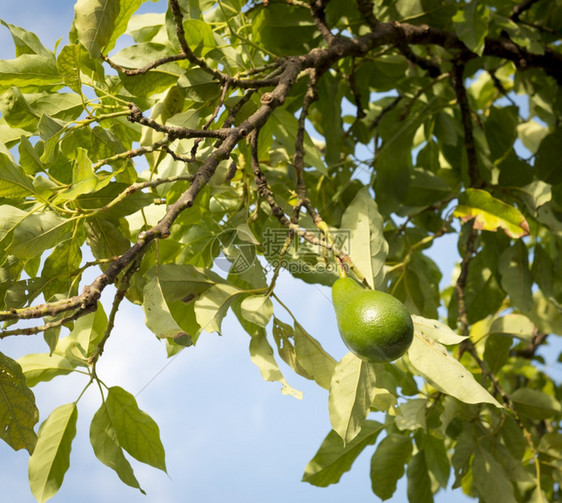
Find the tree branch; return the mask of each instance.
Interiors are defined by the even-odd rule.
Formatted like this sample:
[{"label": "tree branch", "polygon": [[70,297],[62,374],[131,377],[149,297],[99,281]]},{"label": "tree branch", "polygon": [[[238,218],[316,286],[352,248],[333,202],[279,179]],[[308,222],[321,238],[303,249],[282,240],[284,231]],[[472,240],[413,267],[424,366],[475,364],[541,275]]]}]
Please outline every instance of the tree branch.
[{"label": "tree branch", "polygon": [[[467,283],[470,262],[473,258],[476,250],[476,244],[477,232],[473,226],[473,221],[471,221],[465,225],[470,225],[470,229],[466,245],[466,249],[461,262],[460,268],[460,272],[455,285],[455,291],[457,295],[458,315],[458,319],[460,326],[460,334],[468,338],[469,332],[469,324],[466,305],[465,294],[465,290]],[[461,354],[463,350],[462,343],[461,345]]]},{"label": "tree branch", "polygon": [[[445,48],[467,50],[455,34],[424,26],[416,26],[405,23],[387,23],[377,22],[370,33],[356,38],[336,37],[328,48],[314,49],[304,55],[286,58],[280,62],[280,74],[260,82],[252,81],[238,81],[204,65],[217,80],[224,83],[229,80],[231,86],[251,88],[266,86],[275,86],[272,90],[261,95],[261,105],[251,116],[236,127],[213,130],[194,130],[187,128],[165,126],[144,117],[136,104],[130,104],[130,120],[167,134],[170,141],[179,138],[216,138],[220,144],[208,157],[194,176],[190,186],[167,211],[163,219],[151,229],[142,232],[134,244],[78,295],[64,300],[0,313],[0,320],[10,320],[39,318],[77,310],[81,313],[94,308],[105,287],[115,282],[119,274],[140,255],[145,252],[152,240],[169,237],[171,226],[180,213],[191,206],[201,189],[209,182],[219,163],[227,158],[237,143],[265,123],[275,108],[283,104],[290,90],[302,71],[312,67],[321,72],[342,58],[363,56],[376,47],[396,44],[402,40],[406,43],[423,45],[436,44]],[[546,73],[562,82],[562,55],[547,47],[543,55],[532,54],[506,39],[487,39],[483,54],[497,56],[513,61],[519,68],[542,67]],[[182,17],[177,0],[170,0],[170,5],[174,12],[180,47],[191,57],[182,39]],[[459,91],[462,83],[460,76],[456,80]],[[200,61],[196,57],[189,60],[199,65]],[[477,55],[466,53],[469,58]]]},{"label": "tree branch", "polygon": [[540,0],[524,0],[524,1],[514,7],[510,15],[510,19],[516,22],[518,21],[522,13],[531,8],[533,4],[537,3]]},{"label": "tree branch", "polygon": [[471,187],[477,187],[481,185],[478,167],[477,157],[472,128],[471,112],[467,94],[464,84],[463,77],[464,65],[457,63],[453,65],[452,75],[453,87],[455,91],[461,114],[461,121],[464,133],[464,141],[468,165],[468,174]]},{"label": "tree branch", "polygon": [[306,205],[309,212],[314,211],[311,215],[314,218],[315,211],[307,198],[306,189],[304,178],[304,145],[306,118],[307,118],[310,105],[318,98],[316,86],[316,75],[314,71],[311,71],[307,91],[304,98],[300,116],[298,120],[298,126],[295,145],[295,152],[293,160],[297,175],[297,200],[291,220],[294,224],[298,223],[298,216],[303,205]]},{"label": "tree branch", "polygon": [[372,30],[376,29],[379,22],[373,12],[374,8],[373,0],[357,0],[358,9],[365,19]]},{"label": "tree branch", "polygon": [[312,0],[310,4],[310,11],[318,29],[327,43],[330,44],[332,43],[335,37],[329,28],[326,23],[325,12],[325,7],[329,0]]}]

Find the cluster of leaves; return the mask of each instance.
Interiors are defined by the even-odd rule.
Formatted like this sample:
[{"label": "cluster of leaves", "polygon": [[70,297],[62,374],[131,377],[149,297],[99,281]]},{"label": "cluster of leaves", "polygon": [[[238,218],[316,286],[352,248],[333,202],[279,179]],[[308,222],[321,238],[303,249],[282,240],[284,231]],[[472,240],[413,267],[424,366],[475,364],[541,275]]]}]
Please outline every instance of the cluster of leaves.
[{"label": "cluster of leaves", "polygon": [[[559,42],[562,8],[559,2],[416,0],[298,0],[251,2],[240,0],[170,0],[166,13],[134,15],[144,0],[77,0],[68,45],[49,51],[34,34],[3,21],[15,41],[16,59],[0,61],[0,318],[4,323],[0,337],[43,334],[49,351],[14,360],[0,353],[0,436],[15,449],[28,449],[31,490],[39,502],[55,495],[67,470],[80,400],[55,408],[35,433],[39,415],[30,386],[63,375],[85,372],[100,389],[101,404],[92,421],[90,435],[95,454],[128,485],[141,489],[125,454],[165,471],[164,453],[157,426],[125,389],[106,386],[95,370],[123,299],[142,306],[148,328],[165,343],[169,356],[194,344],[204,332],[221,332],[223,318],[231,308],[250,337],[250,355],[265,379],[280,382],[284,393],[300,396],[285,380],[274,354],[300,375],[328,390],[332,429],[305,470],[304,481],[320,486],[336,483],[365,448],[376,443],[371,466],[372,491],[382,499],[391,498],[406,468],[409,500],[424,503],[449,484],[452,466],[455,486],[485,502],[545,501],[559,498],[561,474],[560,388],[542,367],[541,347],[562,333],[562,168],[560,161],[562,99]],[[347,266],[368,287],[386,290],[402,300],[413,315],[416,331],[409,353],[397,362],[373,366],[349,354],[337,363],[296,319],[288,325],[273,310],[286,308],[274,289],[281,265],[305,282],[332,285],[338,264]],[[444,234],[457,234],[461,261],[451,287],[439,292],[441,270],[423,251]],[[98,300],[110,283],[118,288],[108,315]],[[99,267],[97,279],[78,292],[83,273]],[[116,41],[127,33],[135,43],[116,51]],[[384,423],[373,420],[370,413],[383,412]],[[350,247],[336,239],[345,233]],[[438,309],[448,314],[438,322]],[[42,324],[21,323],[43,318]]]}]

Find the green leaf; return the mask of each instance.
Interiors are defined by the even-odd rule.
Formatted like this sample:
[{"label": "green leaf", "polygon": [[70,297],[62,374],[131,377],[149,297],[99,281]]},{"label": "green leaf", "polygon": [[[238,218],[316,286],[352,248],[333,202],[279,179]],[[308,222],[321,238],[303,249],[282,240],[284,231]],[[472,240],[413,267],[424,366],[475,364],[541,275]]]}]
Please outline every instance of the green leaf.
[{"label": "green leaf", "polygon": [[557,278],[556,270],[554,262],[550,256],[541,245],[537,243],[534,248],[532,270],[533,281],[536,283],[544,294],[548,296],[552,296],[554,292],[554,284],[556,283],[555,278]]},{"label": "green leaf", "polygon": [[240,307],[242,316],[248,321],[256,324],[264,328],[269,322],[273,314],[273,305],[269,296],[263,295],[250,295],[243,300]]},{"label": "green leaf", "polygon": [[98,259],[106,259],[122,255],[128,250],[131,244],[129,240],[126,236],[126,232],[121,225],[118,226],[115,222],[101,217],[94,216],[88,219],[85,223],[85,227],[87,234],[87,242],[91,249],[93,255]]},{"label": "green leaf", "polygon": [[477,488],[480,497],[486,503],[495,503],[500,501],[503,503],[516,503],[513,487],[509,481],[504,469],[500,463],[494,458],[492,454],[481,445],[478,445],[474,452],[474,458],[472,464],[473,485]]},{"label": "green leaf", "polygon": [[76,28],[79,40],[89,53],[91,58],[95,59],[99,58],[101,51],[110,41],[115,28],[115,24],[120,10],[120,0],[78,0],[74,7],[75,15],[74,24]]},{"label": "green leaf", "polygon": [[40,256],[43,252],[55,246],[59,243],[71,237],[73,225],[65,218],[50,210],[47,210],[41,213],[34,213],[28,216],[19,223],[15,229],[12,243],[10,247],[10,252],[22,259],[29,259]]},{"label": "green leaf", "polygon": [[337,483],[343,474],[351,469],[353,463],[360,453],[364,450],[366,446],[374,444],[379,434],[383,428],[383,424],[376,421],[366,420],[363,424],[362,428],[358,435],[350,442],[344,445],[341,437],[333,430],[326,437],[315,455],[306,466],[303,476],[302,481],[320,487],[327,487],[328,485]]},{"label": "green leaf", "polygon": [[529,268],[527,247],[522,240],[518,240],[515,244],[505,250],[501,255],[498,261],[498,270],[501,276],[501,283],[502,287],[508,294],[513,304],[523,312],[527,312],[531,309],[533,304],[532,293],[532,286],[533,282]]},{"label": "green leaf", "polygon": [[377,496],[383,500],[390,499],[396,490],[397,481],[404,475],[404,465],[407,463],[412,451],[412,445],[411,440],[408,436],[396,434],[390,434],[381,441],[371,459],[371,478],[372,490]]},{"label": "green leaf", "polygon": [[393,294],[403,302],[411,313],[417,313],[429,318],[437,318],[438,314],[437,310],[440,302],[439,291],[439,284],[441,277],[441,271],[434,261],[422,253],[416,252],[411,255],[403,270],[396,271],[394,275],[397,279],[392,288]]},{"label": "green leaf", "polygon": [[57,58],[57,68],[65,83],[69,88],[78,93],[81,93],[81,88],[82,84],[80,66],[81,50],[81,46],[77,44],[71,44],[63,47]]},{"label": "green leaf", "polygon": [[23,54],[16,59],[8,60],[0,60],[0,92],[4,92],[13,87],[18,87],[21,92],[36,92],[44,90],[52,90],[62,86],[64,82],[58,72],[54,56],[50,56],[31,54]]},{"label": "green leaf", "polygon": [[473,0],[463,5],[462,9],[459,9],[452,19],[455,32],[461,41],[472,51],[481,56],[483,52],[485,43],[485,38],[488,32],[488,25],[490,14],[488,7],[479,2]]},{"label": "green leaf", "polygon": [[112,423],[106,402],[102,404],[93,417],[90,427],[90,441],[96,456],[99,460],[107,466],[113,469],[124,483],[134,488],[138,488],[143,494],[145,494],[134,474],[133,470],[129,462],[124,455],[122,446],[118,439],[116,431]]},{"label": "green leaf", "polygon": [[366,278],[371,288],[380,287],[384,277],[384,266],[388,250],[388,245],[383,234],[383,219],[378,210],[377,206],[366,187],[359,191],[353,200],[346,209],[342,217],[340,228],[340,232],[349,232],[348,242],[349,246],[348,253],[355,265]]},{"label": "green leaf", "polygon": [[346,444],[355,438],[359,433],[368,414],[375,395],[375,381],[376,377],[375,366],[360,359],[349,352],[336,366],[332,378],[329,397],[329,410],[331,426],[340,436]]},{"label": "green leaf", "polygon": [[[499,274],[492,268],[496,266],[497,262],[497,256],[493,253],[487,253],[485,250],[477,255],[470,263],[466,289],[465,290],[465,302],[468,320],[471,324],[484,318],[490,315],[495,315],[500,308],[506,296],[499,284]],[[456,315],[456,306],[450,306],[449,311],[449,317]],[[457,300],[455,295],[453,301]]]},{"label": "green leaf", "polygon": [[46,281],[43,287],[43,293],[45,300],[50,301],[57,294],[71,295],[77,294],[79,285],[77,280],[76,273],[79,269],[81,263],[82,255],[81,247],[85,239],[85,233],[82,224],[75,224],[75,230],[71,239],[64,241],[53,249],[51,253],[45,261],[41,275]]},{"label": "green leaf", "polygon": [[533,310],[526,314],[537,327],[541,331],[545,333],[551,333],[562,334],[562,306],[553,297],[547,297],[539,290],[533,293]]},{"label": "green leaf", "polygon": [[199,57],[203,57],[210,51],[216,48],[217,44],[211,26],[203,20],[195,19],[184,19],[183,25],[186,36],[186,40],[191,50]]},{"label": "green leaf", "polygon": [[26,129],[30,131],[34,131],[38,123],[38,116],[32,109],[21,92],[17,87],[12,87],[0,96],[0,111],[5,121],[11,126]]},{"label": "green leaf", "polygon": [[514,106],[498,108],[493,106],[490,110],[485,125],[485,133],[491,156],[490,160],[494,161],[504,158],[513,147],[513,144],[517,137],[518,108]]},{"label": "green leaf", "polygon": [[407,353],[410,361],[415,370],[435,387],[445,393],[451,395],[465,403],[490,403],[498,407],[502,407],[493,396],[475,380],[474,376],[457,360],[451,356],[441,344],[430,337],[430,334],[423,334],[415,331],[413,341]]},{"label": "green leaf", "polygon": [[507,235],[513,238],[519,238],[529,234],[529,226],[522,213],[517,209],[492,196],[487,192],[481,189],[469,189],[459,196],[459,203],[454,211],[454,216],[458,217],[463,221],[474,219],[474,229],[495,231],[501,227]]},{"label": "green leaf", "polygon": [[24,171],[28,175],[35,175],[39,172],[45,170],[37,152],[32,144],[27,137],[23,136],[20,139],[20,143],[18,149],[20,164]]},{"label": "green leaf", "polygon": [[28,470],[31,490],[34,496],[39,503],[45,502],[58,492],[70,463],[70,454],[72,441],[76,433],[76,425],[78,414],[76,403],[70,403],[56,408],[42,424],[39,430],[37,444],[29,460]]},{"label": "green leaf", "polygon": [[298,399],[302,399],[302,392],[296,390],[289,385],[285,379],[275,360],[272,348],[267,340],[265,330],[261,329],[255,335],[251,337],[250,344],[250,354],[251,360],[258,368],[264,380],[274,382],[276,381],[282,383],[282,393],[290,395]]},{"label": "green leaf", "polygon": [[164,447],[161,442],[158,426],[148,414],[139,409],[135,397],[120,387],[115,386],[110,388],[106,400],[106,409],[109,420],[113,427],[119,444],[132,456],[139,461],[147,464],[166,472]]},{"label": "green leaf", "polygon": [[36,443],[37,437],[33,428],[39,419],[39,412],[35,404],[35,398],[33,392],[28,388],[25,377],[19,364],[0,352],[0,438],[15,450],[25,448],[32,454]]},{"label": "green leaf", "polygon": [[322,347],[318,341],[309,334],[306,331],[300,324],[295,321],[294,331],[295,351],[296,357],[299,364],[314,381],[320,386],[326,389],[330,389],[332,379],[337,363]]},{"label": "green leaf", "polygon": [[342,154],[344,148],[345,138],[342,121],[342,113],[341,102],[344,89],[339,79],[330,73],[325,73],[323,77],[318,83],[318,99],[313,106],[320,111],[319,118],[315,120],[314,114],[310,118],[313,120],[315,128],[322,133],[326,141],[326,151],[325,158],[328,165],[335,165],[340,162]]},{"label": "green leaf", "polygon": [[264,8],[256,9],[251,24],[252,33],[255,42],[266,49],[278,55],[292,55],[306,53],[312,44],[316,28],[310,16],[301,9],[282,4],[273,3]]},{"label": "green leaf", "polygon": [[508,361],[512,344],[512,338],[501,335],[495,335],[489,334],[485,341],[484,360],[488,366],[489,371],[496,375],[507,361]]},{"label": "green leaf", "polygon": [[54,161],[56,156],[59,141],[62,134],[65,130],[65,125],[62,121],[54,119],[47,114],[42,114],[38,124],[39,133],[44,142],[44,150],[40,158],[41,161],[45,163],[49,163]]},{"label": "green leaf", "polygon": [[431,487],[431,480],[429,475],[425,457],[423,452],[420,451],[411,458],[407,468],[407,491],[409,503],[433,503],[433,495]]},{"label": "green leaf", "polygon": [[[415,168],[410,171],[410,178],[408,184],[408,190],[403,203],[408,206],[427,206],[442,200],[446,198],[451,192],[451,188],[447,182],[439,176],[426,169]],[[420,161],[421,151],[417,159],[418,164]],[[436,162],[439,162],[437,157]]]},{"label": "green leaf", "polygon": [[451,469],[451,463],[445,445],[444,439],[437,438],[430,434],[427,434],[424,438],[423,451],[425,456],[427,469],[435,479],[439,483],[441,487],[447,487],[448,482]]},{"label": "green leaf", "polygon": [[72,163],[72,184],[68,189],[58,195],[55,201],[58,202],[68,200],[73,200],[83,194],[88,194],[94,192],[105,184],[109,183],[110,179],[109,176],[103,181],[98,178],[93,170],[92,161],[88,158],[88,153],[83,147],[78,147],[75,152],[75,157]]},{"label": "green leaf", "polygon": [[35,190],[31,181],[26,175],[23,169],[12,161],[6,154],[0,152],[0,197],[17,199],[23,197],[33,194]]},{"label": "green leaf", "polygon": [[13,39],[16,51],[16,56],[18,57],[23,54],[32,54],[48,56],[52,56],[51,52],[43,46],[36,34],[28,31],[20,27],[13,25],[1,20],[1,23],[9,29]]},{"label": "green leaf", "polygon": [[113,49],[118,38],[125,33],[129,22],[132,16],[138,9],[145,0],[119,0],[119,9],[118,13],[113,21],[113,27],[108,41],[103,45],[103,51],[107,54]]},{"label": "green leaf", "polygon": [[556,131],[546,136],[541,142],[536,154],[535,167],[538,178],[550,184],[557,184],[562,183],[562,160],[559,154],[559,148],[562,141],[562,129],[557,129]]},{"label": "green leaf", "polygon": [[556,398],[542,391],[526,387],[516,389],[518,390],[512,393],[511,398],[517,411],[526,416],[536,420],[542,420],[552,418],[558,415],[562,412],[562,407]]},{"label": "green leaf", "polygon": [[83,111],[83,105],[81,97],[77,94],[73,92],[58,92],[56,93],[50,93],[32,94],[27,97],[30,106],[38,116],[45,114],[51,115],[55,119],[63,121],[63,123],[76,120]]},{"label": "green leaf", "polygon": [[18,359],[18,363],[22,368],[28,386],[32,387],[41,382],[49,381],[55,377],[61,375],[66,375],[74,371],[75,365],[64,356],[57,354],[37,353],[35,354],[28,354]]}]

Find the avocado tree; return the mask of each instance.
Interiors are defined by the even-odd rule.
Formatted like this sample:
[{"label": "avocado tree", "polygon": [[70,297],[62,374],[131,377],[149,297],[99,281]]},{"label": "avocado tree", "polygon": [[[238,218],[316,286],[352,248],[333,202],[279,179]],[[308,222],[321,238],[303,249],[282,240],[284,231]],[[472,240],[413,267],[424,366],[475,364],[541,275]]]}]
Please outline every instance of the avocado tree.
[{"label": "avocado tree", "polygon": [[[157,424],[118,383],[106,383],[97,365],[118,323],[121,304],[134,303],[168,355],[197,350],[197,339],[229,330],[221,323],[230,309],[248,335],[249,356],[266,380],[280,382],[284,393],[297,395],[285,379],[288,369],[328,390],[331,429],[304,470],[303,481],[319,486],[336,484],[362,451],[370,450],[372,492],[383,500],[393,497],[398,479],[406,476],[409,501],[428,502],[448,484],[483,502],[558,502],[562,475],[561,390],[551,371],[562,332],[562,92],[562,54],[560,50],[562,7],[560,0],[261,0],[168,0],[166,13],[135,14],[144,0],[77,0],[67,42],[48,50],[34,33],[3,20],[13,38],[16,58],[0,62],[0,338],[43,337],[46,350],[16,359],[0,352],[0,437],[15,450],[29,450],[29,481],[36,500],[45,502],[59,490],[67,469],[81,398],[46,412],[40,427],[33,387],[39,382],[88,376],[86,387],[99,387],[99,408],[91,420],[90,439],[95,455],[131,487],[141,489],[128,457],[165,471],[165,455]],[[350,353],[337,362],[320,344],[321,335],[291,314],[275,286],[282,270],[290,272],[299,291],[314,295],[313,285],[331,286],[341,273],[356,281],[354,287],[385,292],[404,304],[413,319],[414,337],[404,356],[372,363]],[[441,269],[426,252],[444,236],[455,236],[460,259],[449,286],[440,291]]]}]

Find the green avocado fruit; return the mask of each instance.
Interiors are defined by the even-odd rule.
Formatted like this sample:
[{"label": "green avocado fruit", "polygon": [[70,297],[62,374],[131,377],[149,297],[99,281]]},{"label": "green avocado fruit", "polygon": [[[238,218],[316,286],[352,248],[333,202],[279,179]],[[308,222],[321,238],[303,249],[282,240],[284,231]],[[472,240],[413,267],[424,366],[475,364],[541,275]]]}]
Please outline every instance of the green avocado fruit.
[{"label": "green avocado fruit", "polygon": [[357,282],[347,276],[336,280],[332,288],[332,297],[340,334],[344,342],[351,352],[365,360],[376,363],[390,362],[400,357],[407,351],[413,340],[413,324],[411,316],[405,306],[393,296],[383,292],[363,289]]}]

